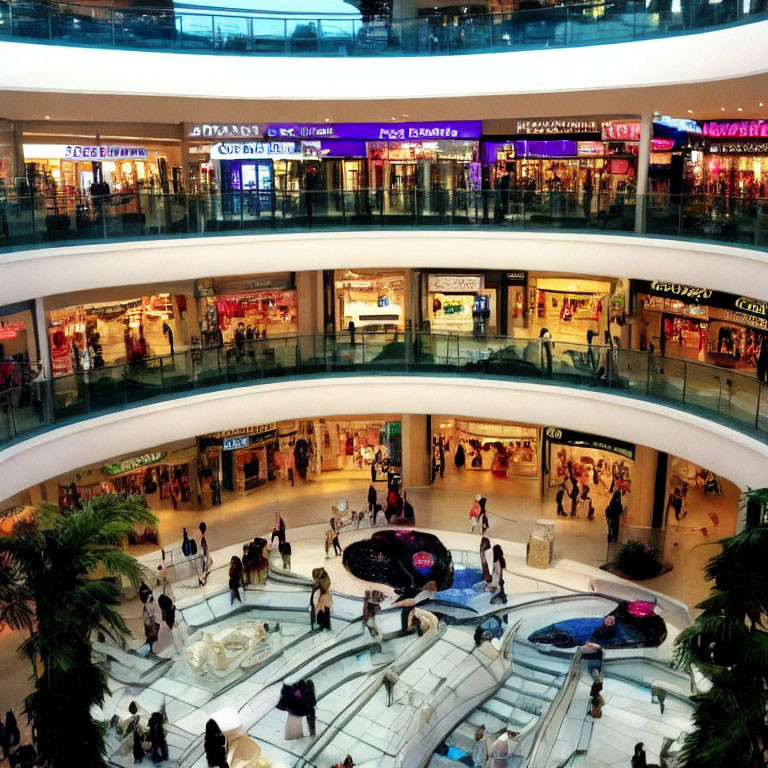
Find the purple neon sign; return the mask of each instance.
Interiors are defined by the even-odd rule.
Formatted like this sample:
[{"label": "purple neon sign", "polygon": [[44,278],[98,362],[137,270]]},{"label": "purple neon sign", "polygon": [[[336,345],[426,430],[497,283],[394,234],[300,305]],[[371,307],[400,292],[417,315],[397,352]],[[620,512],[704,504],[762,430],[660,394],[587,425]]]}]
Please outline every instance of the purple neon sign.
[{"label": "purple neon sign", "polygon": [[444,121],[438,122],[404,123],[286,124],[271,124],[266,127],[265,133],[268,138],[309,140],[314,139],[354,139],[372,141],[413,141],[462,140],[479,139],[481,132],[481,121]]}]

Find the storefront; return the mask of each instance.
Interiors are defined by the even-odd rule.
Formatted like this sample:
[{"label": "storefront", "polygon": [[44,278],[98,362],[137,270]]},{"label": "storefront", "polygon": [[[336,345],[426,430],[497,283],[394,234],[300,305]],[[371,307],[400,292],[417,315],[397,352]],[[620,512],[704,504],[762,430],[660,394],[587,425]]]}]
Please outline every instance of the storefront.
[{"label": "storefront", "polygon": [[448,274],[436,273],[422,274],[422,318],[432,333],[449,333],[472,334],[478,336],[497,333],[498,325],[497,290],[498,276],[494,285],[490,285],[485,273]]},{"label": "storefront", "polygon": [[326,307],[326,313],[334,317],[334,327],[336,331],[347,331],[353,322],[355,330],[365,333],[378,333],[391,337],[405,329],[405,274],[401,271],[384,272],[373,270],[336,270],[334,274],[334,306],[330,313]]},{"label": "storefront", "polygon": [[353,470],[364,471],[367,476],[371,476],[371,464],[383,468],[388,465],[399,466],[401,462],[401,421],[390,420],[386,417],[371,416],[358,419],[320,419],[317,428],[322,472],[345,470]]},{"label": "storefront", "polygon": [[639,347],[646,350],[651,343],[660,354],[756,373],[761,360],[768,367],[768,304],[749,298],[691,286],[660,281],[649,282],[635,280],[633,284],[643,331]]},{"label": "storefront", "polygon": [[102,194],[134,192],[140,189],[156,192],[180,192],[183,188],[180,149],[178,145],[154,146],[142,143],[113,145],[39,144],[24,143],[23,147],[27,180],[40,193],[63,192],[72,197],[78,197],[89,193]]},{"label": "storefront", "polygon": [[768,120],[729,120],[725,121],[705,121],[701,123],[701,137],[696,139],[696,146],[685,166],[685,189],[688,193],[740,198],[765,198],[768,194]]},{"label": "storefront", "polygon": [[18,304],[0,308],[0,390],[10,387],[19,386],[23,383],[25,369],[28,364],[38,358],[36,346],[34,323],[34,302],[23,302]]},{"label": "storefront", "polygon": [[664,525],[676,533],[702,534],[712,540],[733,535],[736,531],[737,518],[741,494],[737,486],[725,479],[684,459],[669,456],[667,466]]},{"label": "storefront", "polygon": [[489,471],[494,478],[521,477],[537,478],[539,474],[540,457],[539,452],[541,428],[502,422],[470,420],[453,417],[435,417],[432,439],[433,451],[442,449],[441,461],[453,463],[469,471]]},{"label": "storefront", "polygon": [[[115,493],[128,493],[143,496],[150,508],[155,511],[192,509],[199,506],[199,495],[196,470],[197,453],[194,445],[171,449],[160,449],[144,454],[110,462],[102,466],[84,469],[58,478],[54,481],[57,503],[60,508],[67,509],[101,495]],[[148,529],[135,532],[129,543],[158,542],[156,529]],[[52,499],[50,489],[47,496]]]},{"label": "storefront", "polygon": [[179,320],[186,311],[186,296],[160,293],[148,296],[111,302],[99,302],[83,305],[52,309],[47,312],[49,327],[49,341],[53,376],[58,376],[120,363],[135,362],[151,357],[171,354],[183,348]]},{"label": "storefront", "polygon": [[548,329],[554,341],[567,341],[586,344],[591,334],[600,344],[608,327],[610,299],[614,290],[614,283],[608,280],[593,280],[574,277],[551,277],[530,273],[528,277],[527,303],[528,326],[515,332],[518,337],[537,338],[543,329]]},{"label": "storefront", "polygon": [[239,330],[243,341],[247,342],[262,338],[289,336],[297,334],[298,315],[298,304],[294,273],[278,273],[274,274],[232,278],[201,279],[196,281],[195,293],[198,304],[201,343],[203,347],[219,346],[223,343],[234,342]]},{"label": "storefront", "polygon": [[[200,482],[204,505],[221,503],[221,490],[241,493],[266,485],[268,481],[275,479],[276,464],[275,455],[279,453],[278,424],[268,424],[229,430],[198,437],[198,449],[202,468]],[[216,501],[217,489],[220,495]]]}]

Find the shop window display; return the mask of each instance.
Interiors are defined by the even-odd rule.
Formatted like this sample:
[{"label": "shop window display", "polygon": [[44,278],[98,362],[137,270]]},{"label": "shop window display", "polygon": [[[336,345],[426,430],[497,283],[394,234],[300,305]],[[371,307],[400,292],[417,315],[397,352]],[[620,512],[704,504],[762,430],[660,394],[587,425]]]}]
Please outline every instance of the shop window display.
[{"label": "shop window display", "polygon": [[404,330],[404,294],[405,278],[403,272],[391,273],[361,272],[344,271],[336,273],[335,285],[336,309],[336,331],[347,331],[351,322],[357,331],[368,333],[380,332],[388,338]]},{"label": "shop window display", "polygon": [[267,290],[252,292],[211,296],[201,300],[200,312],[201,334],[203,346],[216,346],[241,340],[247,343],[262,338],[295,335],[297,331],[297,296],[295,290]]},{"label": "shop window display", "polygon": [[58,376],[101,368],[107,365],[138,362],[150,357],[173,354],[180,346],[174,347],[174,338],[180,336],[176,318],[186,308],[186,298],[165,293],[113,303],[99,303],[51,310],[49,314],[49,336],[53,375]]},{"label": "shop window display", "polygon": [[433,440],[442,439],[442,444],[449,451],[461,452],[464,467],[470,471],[490,471],[494,477],[502,478],[516,476],[537,477],[539,458],[539,428],[519,425],[490,422],[477,422],[458,419],[449,419],[441,424],[441,434],[433,436]]}]

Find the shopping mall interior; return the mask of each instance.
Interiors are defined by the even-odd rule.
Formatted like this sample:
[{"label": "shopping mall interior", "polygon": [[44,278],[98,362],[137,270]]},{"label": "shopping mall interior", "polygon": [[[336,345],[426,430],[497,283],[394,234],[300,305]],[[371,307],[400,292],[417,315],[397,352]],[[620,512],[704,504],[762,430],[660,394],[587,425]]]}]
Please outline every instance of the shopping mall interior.
[{"label": "shopping mall interior", "polygon": [[[0,766],[112,768],[147,763],[192,768],[710,768],[727,762],[696,762],[691,751],[704,722],[701,701],[719,684],[710,664],[688,664],[679,650],[707,612],[711,564],[733,539],[768,525],[768,482],[768,15],[762,2],[714,0],[699,3],[482,0],[464,7],[444,0],[300,0],[288,13],[281,3],[253,0],[218,4],[0,0],[0,125]],[[94,523],[109,508],[130,521]],[[85,525],[95,537],[77,550]]]}]

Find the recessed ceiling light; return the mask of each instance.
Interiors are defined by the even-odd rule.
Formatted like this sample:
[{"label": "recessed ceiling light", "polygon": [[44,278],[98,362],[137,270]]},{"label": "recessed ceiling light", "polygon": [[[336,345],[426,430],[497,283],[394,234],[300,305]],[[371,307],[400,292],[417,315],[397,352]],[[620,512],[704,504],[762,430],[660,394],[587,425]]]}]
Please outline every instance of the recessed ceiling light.
[{"label": "recessed ceiling light", "polygon": [[689,109],[686,111],[690,114],[694,113],[693,112],[693,110]]},{"label": "recessed ceiling light", "polygon": [[325,120],[326,123],[329,123],[331,119],[332,118],[326,117]]},{"label": "recessed ceiling light", "polygon": [[410,116],[407,114],[401,114],[403,115],[401,116],[406,118]]},{"label": "recessed ceiling light", "polygon": [[51,120],[50,115],[46,115],[45,118],[46,120],[50,120],[50,118]]},{"label": "recessed ceiling light", "polygon": [[737,111],[742,113],[743,109],[739,107],[738,109],[737,107]]},{"label": "recessed ceiling light", "polygon": [[396,121],[396,117],[394,116],[390,119],[392,119],[392,121]]},{"label": "recessed ceiling light", "polygon": [[721,107],[721,111],[724,112],[725,110],[725,108],[723,107]]},{"label": "recessed ceiling light", "polygon": [[763,102],[760,102],[759,105],[761,107],[765,106],[764,105]]}]

